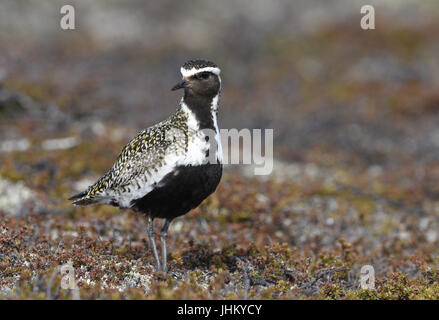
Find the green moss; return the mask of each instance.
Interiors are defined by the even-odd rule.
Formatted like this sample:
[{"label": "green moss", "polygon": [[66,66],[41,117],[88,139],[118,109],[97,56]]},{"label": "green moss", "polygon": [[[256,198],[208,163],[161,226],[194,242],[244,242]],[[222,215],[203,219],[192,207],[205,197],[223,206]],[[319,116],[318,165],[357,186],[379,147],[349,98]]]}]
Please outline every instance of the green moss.
[{"label": "green moss", "polygon": [[343,298],[346,294],[344,288],[340,287],[339,285],[333,284],[325,284],[321,290],[317,293],[317,296],[322,299],[338,299]]}]

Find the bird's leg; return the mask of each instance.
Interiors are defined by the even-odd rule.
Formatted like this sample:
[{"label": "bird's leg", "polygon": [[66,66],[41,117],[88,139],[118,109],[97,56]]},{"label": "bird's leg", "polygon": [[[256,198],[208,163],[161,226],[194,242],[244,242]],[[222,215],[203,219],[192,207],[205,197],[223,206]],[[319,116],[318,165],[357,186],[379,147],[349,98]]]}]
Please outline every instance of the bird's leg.
[{"label": "bird's leg", "polygon": [[160,265],[160,261],[158,255],[155,241],[154,236],[154,229],[153,220],[155,220],[151,217],[148,217],[148,227],[147,231],[151,246],[153,251],[154,257],[156,261],[157,271],[161,269]]},{"label": "bird's leg", "polygon": [[165,274],[167,271],[167,256],[166,241],[168,237],[168,229],[171,221],[168,219],[166,219],[161,230],[160,235],[161,241],[162,261],[162,270]]}]

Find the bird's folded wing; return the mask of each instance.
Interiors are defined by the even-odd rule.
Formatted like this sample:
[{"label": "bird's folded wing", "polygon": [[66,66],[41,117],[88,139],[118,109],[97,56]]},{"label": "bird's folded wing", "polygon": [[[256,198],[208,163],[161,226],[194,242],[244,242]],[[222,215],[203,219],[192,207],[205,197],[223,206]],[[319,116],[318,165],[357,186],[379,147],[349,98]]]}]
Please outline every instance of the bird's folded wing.
[{"label": "bird's folded wing", "polygon": [[136,196],[132,193],[145,193],[150,189],[150,185],[159,182],[163,176],[170,172],[187,148],[187,140],[181,130],[172,127],[166,128],[154,126],[141,132],[129,143],[124,147],[116,162],[110,170],[89,189],[88,197],[102,197],[115,196],[125,194],[125,197]]}]

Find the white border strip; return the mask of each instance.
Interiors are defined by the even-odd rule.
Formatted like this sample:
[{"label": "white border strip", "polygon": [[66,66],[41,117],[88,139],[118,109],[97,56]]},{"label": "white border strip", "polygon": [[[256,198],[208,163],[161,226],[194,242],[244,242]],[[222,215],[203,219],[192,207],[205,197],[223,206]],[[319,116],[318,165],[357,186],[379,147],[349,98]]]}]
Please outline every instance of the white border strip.
[{"label": "white border strip", "polygon": [[221,71],[219,68],[215,67],[206,67],[199,69],[193,68],[189,70],[186,69],[182,67],[180,70],[183,77],[190,77],[198,73],[203,72],[211,72],[217,75],[219,75]]}]

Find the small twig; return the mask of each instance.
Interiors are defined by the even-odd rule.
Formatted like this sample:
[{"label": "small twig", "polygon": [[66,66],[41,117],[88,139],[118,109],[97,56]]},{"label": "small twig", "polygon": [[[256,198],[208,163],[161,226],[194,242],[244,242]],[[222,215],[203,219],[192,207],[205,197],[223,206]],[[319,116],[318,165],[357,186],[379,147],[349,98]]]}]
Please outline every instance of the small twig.
[{"label": "small twig", "polygon": [[286,270],[285,268],[285,273],[293,282],[299,281],[299,278],[304,279],[304,277],[303,273],[295,269],[287,268]]},{"label": "small twig", "polygon": [[258,279],[251,277],[249,277],[251,284],[256,285],[266,286],[270,286],[270,285],[275,283],[273,282],[271,282],[267,280],[263,279]]},{"label": "small twig", "polygon": [[319,271],[311,281],[305,284],[303,287],[307,287],[307,288],[311,287],[319,280],[325,276],[336,272],[345,270],[348,268],[344,267],[339,267],[337,268],[327,269]]},{"label": "small twig", "polygon": [[244,296],[244,300],[247,300],[248,298],[248,294],[250,287],[250,279],[248,275],[248,268],[249,262],[247,261],[243,261],[238,257],[234,256],[236,257],[234,257],[237,262],[240,262],[242,266],[241,269],[243,273],[243,282]]}]

